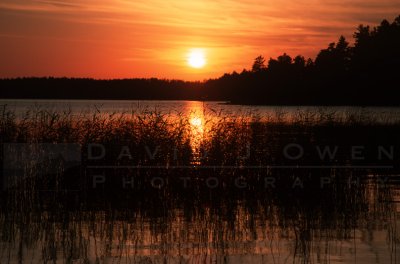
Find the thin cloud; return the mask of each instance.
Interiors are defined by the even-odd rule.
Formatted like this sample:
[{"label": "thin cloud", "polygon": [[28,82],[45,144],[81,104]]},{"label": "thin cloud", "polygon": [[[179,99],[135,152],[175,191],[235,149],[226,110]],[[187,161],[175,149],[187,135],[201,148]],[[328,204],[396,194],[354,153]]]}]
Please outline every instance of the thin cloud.
[{"label": "thin cloud", "polygon": [[[104,59],[114,58],[111,63],[124,61],[126,68],[131,62],[136,68],[151,69],[156,62],[167,67],[171,65],[178,66],[186,49],[197,45],[210,49],[210,63],[218,69],[215,76],[232,67],[238,70],[248,66],[253,58],[261,53],[267,57],[274,57],[285,52],[314,57],[320,49],[325,47],[331,42],[336,41],[339,35],[344,35],[349,39],[359,24],[377,24],[384,18],[391,20],[400,13],[400,2],[396,0],[302,0],[271,1],[251,0],[194,0],[190,1],[174,0],[167,1],[163,0],[99,0],[95,2],[90,0],[3,0],[0,4],[0,41],[9,48],[23,46],[33,54],[39,51],[38,38],[44,46],[47,40],[51,40],[54,45],[46,48],[57,54],[70,53],[71,57],[79,57],[83,50],[77,44],[71,48],[67,46],[67,42],[85,43],[93,45],[96,49],[85,48],[85,52],[93,52],[90,56],[94,58],[102,49],[107,49],[107,58],[102,54],[97,57]],[[25,59],[16,55],[12,59],[17,61]],[[2,48],[0,55],[6,57],[6,51]],[[151,76],[151,71],[142,74]]]}]

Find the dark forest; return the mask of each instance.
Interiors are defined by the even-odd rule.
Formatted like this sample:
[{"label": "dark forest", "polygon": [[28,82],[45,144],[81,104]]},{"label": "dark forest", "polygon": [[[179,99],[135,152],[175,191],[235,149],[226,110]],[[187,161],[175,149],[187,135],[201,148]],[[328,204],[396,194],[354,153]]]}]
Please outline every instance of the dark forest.
[{"label": "dark forest", "polygon": [[0,98],[59,99],[122,99],[145,100],[211,100],[226,101],[236,104],[283,105],[398,105],[400,62],[400,15],[392,23],[385,19],[378,26],[374,27],[359,25],[353,36],[354,40],[352,45],[342,36],[335,42],[330,43],[327,48],[321,50],[315,59],[307,59],[300,55],[292,57],[285,53],[277,58],[266,59],[261,55],[254,59],[251,69],[225,74],[219,78],[206,80],[201,82],[190,82],[178,80],[150,79],[126,79],[102,80],[78,78],[29,77],[0,80]]}]

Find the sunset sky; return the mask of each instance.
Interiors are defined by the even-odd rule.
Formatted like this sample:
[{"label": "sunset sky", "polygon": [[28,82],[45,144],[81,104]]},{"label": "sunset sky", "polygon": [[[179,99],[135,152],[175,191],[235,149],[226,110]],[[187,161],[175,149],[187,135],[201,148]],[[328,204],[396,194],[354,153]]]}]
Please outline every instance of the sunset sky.
[{"label": "sunset sky", "polygon": [[[72,0],[0,0],[0,77],[37,76],[112,78],[154,77],[171,79],[200,80],[219,76],[226,72],[240,71],[244,68],[250,68],[254,58],[261,54],[268,58],[277,56],[285,52],[293,56],[300,54],[314,58],[318,51],[337,39],[342,34],[350,39],[358,24],[377,25],[384,17],[391,21],[400,14],[400,1],[393,0],[221,0]],[[199,50],[204,53],[205,65],[200,61],[199,67],[190,67],[187,61],[189,54],[195,50]]]}]

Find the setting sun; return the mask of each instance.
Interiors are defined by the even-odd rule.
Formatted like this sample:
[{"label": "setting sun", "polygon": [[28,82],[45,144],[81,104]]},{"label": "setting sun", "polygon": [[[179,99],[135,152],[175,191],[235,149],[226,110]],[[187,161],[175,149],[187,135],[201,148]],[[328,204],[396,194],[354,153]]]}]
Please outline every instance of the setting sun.
[{"label": "setting sun", "polygon": [[190,66],[194,68],[202,68],[205,66],[206,62],[204,51],[200,49],[195,49],[197,50],[192,50],[188,55],[188,59],[187,61],[189,65]]}]

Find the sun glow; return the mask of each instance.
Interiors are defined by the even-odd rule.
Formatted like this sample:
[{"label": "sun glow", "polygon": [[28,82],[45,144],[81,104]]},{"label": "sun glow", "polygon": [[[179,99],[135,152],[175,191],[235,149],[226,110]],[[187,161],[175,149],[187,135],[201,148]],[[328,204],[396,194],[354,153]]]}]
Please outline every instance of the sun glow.
[{"label": "sun glow", "polygon": [[191,50],[188,55],[187,61],[188,65],[194,68],[202,68],[204,67],[206,63],[205,54],[203,50],[199,49],[194,49],[196,50]]}]

